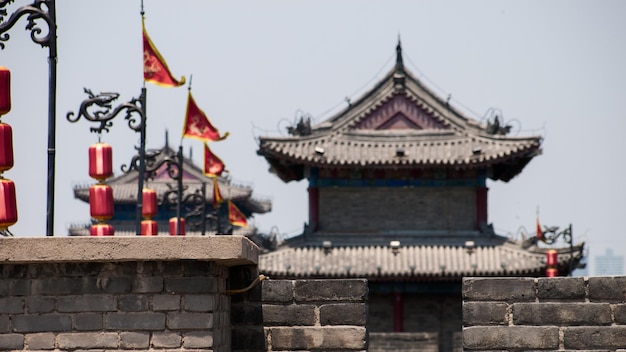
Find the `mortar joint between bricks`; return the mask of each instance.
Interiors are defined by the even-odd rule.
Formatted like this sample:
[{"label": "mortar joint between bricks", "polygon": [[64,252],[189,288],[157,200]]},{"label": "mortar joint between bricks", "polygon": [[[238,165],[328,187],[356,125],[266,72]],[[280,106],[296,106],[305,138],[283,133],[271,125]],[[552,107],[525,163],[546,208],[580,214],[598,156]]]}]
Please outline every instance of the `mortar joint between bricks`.
[{"label": "mortar joint between bricks", "polygon": [[316,305],[314,308],[314,325],[317,326],[321,326],[320,305]]},{"label": "mortar joint between bricks", "polygon": [[584,301],[585,303],[589,303],[590,302],[589,297],[589,277],[585,277],[587,276],[583,277],[585,296]]},{"label": "mortar joint between bricks", "polygon": [[511,303],[507,303],[506,314],[506,319],[509,327],[514,325],[513,320],[513,304]]},{"label": "mortar joint between bricks", "polygon": [[558,335],[558,340],[559,350],[565,350],[564,343],[564,341],[565,327],[560,326],[558,331],[559,337]]},{"label": "mortar joint between bricks", "polygon": [[535,298],[535,302],[539,302],[539,297],[538,290],[539,290],[538,286],[539,280],[538,278],[534,278],[533,283],[534,281],[534,288]]}]

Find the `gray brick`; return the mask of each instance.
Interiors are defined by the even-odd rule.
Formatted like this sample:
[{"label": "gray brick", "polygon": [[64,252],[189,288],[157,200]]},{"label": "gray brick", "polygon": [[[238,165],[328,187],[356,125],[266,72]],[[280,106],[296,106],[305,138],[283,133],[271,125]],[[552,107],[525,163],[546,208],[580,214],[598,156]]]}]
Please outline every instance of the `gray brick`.
[{"label": "gray brick", "polygon": [[109,332],[110,333],[100,332],[96,332],[92,333],[60,333],[57,337],[58,349],[78,349],[82,348],[86,349],[103,348],[117,348],[119,338],[117,333]]},{"label": "gray brick", "polygon": [[19,350],[23,349],[24,345],[24,336],[20,334],[0,334],[0,350],[15,350],[19,349]]},{"label": "gray brick", "polygon": [[207,312],[215,310],[215,295],[185,295],[183,298],[183,306],[184,310],[198,312]]},{"label": "gray brick", "polygon": [[8,315],[0,315],[0,333],[10,332],[10,320]]},{"label": "gray brick", "polygon": [[213,313],[167,313],[167,327],[174,330],[187,329],[192,330],[209,329],[213,329]]},{"label": "gray brick", "polygon": [[181,296],[173,294],[165,294],[161,295],[154,295],[152,298],[152,309],[155,311],[164,311],[179,310],[181,306]]},{"label": "gray brick", "polygon": [[366,322],[366,305],[363,303],[343,303],[338,304],[325,304],[320,307],[320,325],[352,325],[365,326]]},{"label": "gray brick", "polygon": [[535,286],[534,279],[530,278],[463,278],[463,299],[466,301],[505,301],[509,302],[516,301],[535,301]]},{"label": "gray brick", "polygon": [[163,291],[163,277],[159,276],[149,276],[145,277],[141,276],[133,279],[132,288],[133,292],[138,293],[157,293]]},{"label": "gray brick", "polygon": [[31,294],[31,280],[27,279],[16,279],[11,281],[10,294],[14,296],[26,296]]},{"label": "gray brick", "polygon": [[589,295],[589,300],[593,302],[603,301],[604,302],[619,302],[623,303],[626,302],[626,277],[589,277],[588,281]]},{"label": "gray brick", "polygon": [[72,316],[73,322],[74,330],[81,331],[91,331],[102,330],[104,326],[103,323],[103,315],[95,313],[87,313],[83,314],[76,314]]},{"label": "gray brick", "polygon": [[622,324],[626,324],[626,304],[619,304],[614,306],[614,317],[615,323]]},{"label": "gray brick", "polygon": [[131,349],[146,349],[149,347],[150,333],[148,332],[120,332],[120,348]]},{"label": "gray brick", "polygon": [[209,277],[198,276],[194,277],[173,277],[165,278],[165,291],[173,293],[213,293],[217,292],[217,283],[215,277]]},{"label": "gray brick", "polygon": [[155,348],[178,348],[181,346],[182,338],[179,333],[171,332],[153,332],[151,340],[151,346]]},{"label": "gray brick", "polygon": [[107,313],[105,316],[105,328],[113,330],[163,330],[165,327],[165,315],[161,313]]},{"label": "gray brick", "polygon": [[296,302],[301,301],[318,301],[322,300],[345,301],[365,301],[368,294],[367,280],[361,279],[343,279],[339,280],[333,279],[326,279],[322,280],[299,280],[295,282],[295,298]]},{"label": "gray brick", "polygon": [[503,325],[507,323],[506,317],[507,309],[507,304],[503,302],[463,302],[463,324],[467,326],[476,325]]},{"label": "gray brick", "polygon": [[214,269],[215,263],[207,261],[189,260],[182,262],[183,266],[183,275],[188,276],[216,276],[212,272]]},{"label": "gray brick", "polygon": [[24,299],[17,297],[5,297],[0,299],[0,314],[18,314],[24,312]]},{"label": "gray brick", "polygon": [[294,297],[294,281],[290,280],[266,280],[261,283],[262,285],[262,302],[291,302]]},{"label": "gray brick", "polygon": [[490,327],[475,326],[463,328],[463,348],[469,350],[496,350],[519,349],[558,349],[559,335],[558,327],[550,326],[537,327],[531,326],[488,326]]},{"label": "gray brick", "polygon": [[96,312],[117,311],[117,302],[115,297],[111,295],[82,295],[80,296],[62,296],[58,298],[57,305],[58,312]]},{"label": "gray brick", "polygon": [[66,295],[77,294],[75,295],[101,293],[97,285],[97,279],[93,277],[77,277],[73,278],[63,277],[58,278],[40,279],[32,279],[31,290],[33,295]]},{"label": "gray brick", "polygon": [[99,279],[99,286],[103,292],[110,293],[130,293],[132,290],[133,278],[129,277],[105,277]]},{"label": "gray brick", "polygon": [[554,278],[538,278],[538,284],[537,297],[542,301],[556,300],[563,301],[561,300],[584,301],[585,299],[585,283],[583,277],[558,277]]},{"label": "gray brick", "polygon": [[611,310],[609,303],[516,303],[512,305],[513,319],[514,324],[519,325],[607,325],[612,323]]},{"label": "gray brick", "polygon": [[14,331],[19,332],[46,332],[69,331],[71,330],[71,318],[66,315],[30,315],[26,316],[13,316],[11,319]]},{"label": "gray brick", "polygon": [[600,349],[605,348],[607,349],[622,348],[626,345],[626,326],[608,326],[604,327],[568,327],[564,329],[564,344],[565,348],[578,349]]},{"label": "gray brick", "polygon": [[42,296],[31,296],[25,298],[26,308],[27,312],[32,313],[47,313],[52,312],[55,308],[55,304],[56,300],[52,297]]},{"label": "gray brick", "polygon": [[212,332],[206,331],[201,332],[193,332],[185,333],[183,339],[183,347],[187,349],[196,348],[209,348],[213,347],[213,336]]},{"label": "gray brick", "polygon": [[119,297],[119,310],[124,312],[141,311],[147,311],[149,308],[149,301],[148,296],[144,295],[124,295]]},{"label": "gray brick", "polygon": [[293,304],[289,305],[276,305],[264,304],[262,308],[263,318],[264,325],[269,326],[277,325],[284,326],[293,326],[314,325],[316,322],[315,305],[297,305]]},{"label": "gray brick", "polygon": [[329,326],[324,328],[318,327],[270,327],[272,350],[302,350],[313,349],[336,350],[352,350],[356,349],[363,350],[366,348],[366,331],[364,327],[339,327]]},{"label": "gray brick", "polygon": [[25,335],[25,344],[26,349],[31,350],[49,350],[55,348],[55,334],[46,332],[42,333],[29,334]]}]

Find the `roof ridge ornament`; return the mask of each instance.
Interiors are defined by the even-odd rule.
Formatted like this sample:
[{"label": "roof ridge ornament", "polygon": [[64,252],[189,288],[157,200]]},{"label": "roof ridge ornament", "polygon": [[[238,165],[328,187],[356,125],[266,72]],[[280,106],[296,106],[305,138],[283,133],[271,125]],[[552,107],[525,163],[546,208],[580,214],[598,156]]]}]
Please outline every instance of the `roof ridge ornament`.
[{"label": "roof ridge ornament", "polygon": [[399,91],[403,91],[405,87],[405,78],[406,78],[403,61],[402,54],[402,50],[400,36],[398,33],[398,42],[396,48],[396,62],[395,71],[393,76],[395,88],[395,90]]}]

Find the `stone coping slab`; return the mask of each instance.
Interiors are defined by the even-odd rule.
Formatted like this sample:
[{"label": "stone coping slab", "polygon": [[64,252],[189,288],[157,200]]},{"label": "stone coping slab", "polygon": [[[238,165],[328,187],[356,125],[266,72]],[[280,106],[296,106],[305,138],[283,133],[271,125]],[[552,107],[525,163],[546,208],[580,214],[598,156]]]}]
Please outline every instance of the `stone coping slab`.
[{"label": "stone coping slab", "polygon": [[167,237],[163,236],[143,237],[111,236],[113,237],[60,237],[0,238],[0,263],[9,264],[55,262],[106,262],[191,260],[214,261],[227,266],[258,264],[258,247],[247,238],[240,236],[209,236],[197,237],[177,236]]}]

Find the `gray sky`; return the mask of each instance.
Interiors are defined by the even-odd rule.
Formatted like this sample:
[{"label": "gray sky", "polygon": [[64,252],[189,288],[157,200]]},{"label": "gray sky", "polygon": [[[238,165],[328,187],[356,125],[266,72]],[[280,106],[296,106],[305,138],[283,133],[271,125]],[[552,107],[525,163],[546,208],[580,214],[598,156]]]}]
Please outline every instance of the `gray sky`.
[{"label": "gray sky", "polygon": [[[626,237],[620,223],[625,213],[626,184],[623,180],[626,145],[623,103],[626,92],[626,20],[626,3],[618,1],[248,1],[179,1],[145,0],[146,29],[176,76],[193,74],[194,99],[221,131],[232,133],[228,139],[210,146],[222,158],[236,181],[253,186],[256,195],[273,198],[273,211],[254,220],[263,232],[276,225],[281,233],[298,234],[307,220],[306,182],[285,184],[269,172],[267,163],[256,154],[256,136],[285,134],[285,128],[294,121],[298,109],[311,115],[320,123],[345,105],[344,97],[355,99],[392,67],[397,37],[401,34],[405,64],[419,78],[443,97],[451,94],[453,105],[479,121],[491,107],[499,109],[518,135],[540,134],[544,137],[543,154],[532,161],[520,175],[508,183],[489,183],[489,220],[500,234],[517,235],[521,226],[533,231],[537,206],[543,224],[564,227],[572,222],[576,241],[585,240],[595,255],[612,246],[617,254],[626,254]],[[86,121],[70,124],[64,116],[86,98],[83,89],[121,92],[120,102],[139,95],[142,84],[140,1],[114,0],[105,1],[63,0],[57,2],[58,46],[57,154],[55,235],[66,236],[68,224],[89,221],[88,205],[73,198],[72,185],[92,182],[87,173],[87,147],[98,140]],[[0,53],[0,64],[12,70],[13,110],[2,119],[13,127],[16,166],[3,175],[17,183],[19,222],[10,229],[18,236],[41,236],[45,234],[48,52],[32,42],[24,18],[10,31],[11,39]],[[179,145],[186,101],[187,88],[163,88],[148,84],[148,148],[162,147],[166,128],[170,131],[170,145]],[[132,157],[138,138],[118,116],[111,132],[101,139],[113,146],[116,171]],[[185,155],[191,146],[196,163],[202,165],[202,142],[184,139]]]}]

